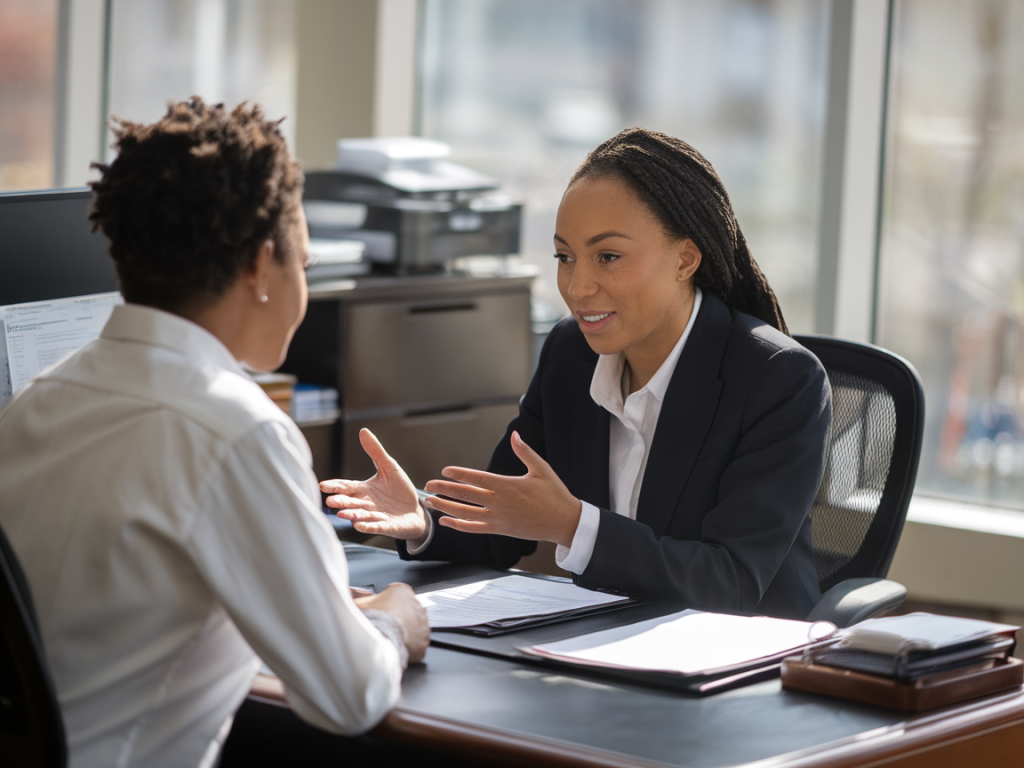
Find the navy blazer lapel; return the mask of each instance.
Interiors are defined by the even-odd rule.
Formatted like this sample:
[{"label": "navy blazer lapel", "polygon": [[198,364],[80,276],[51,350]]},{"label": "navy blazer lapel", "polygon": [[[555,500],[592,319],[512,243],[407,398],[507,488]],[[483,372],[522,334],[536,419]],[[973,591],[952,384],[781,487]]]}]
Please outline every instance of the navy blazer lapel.
[{"label": "navy blazer lapel", "polygon": [[713,422],[721,392],[720,366],[732,324],[731,313],[722,301],[705,291],[698,316],[671,378],[662,407],[649,455],[637,508],[637,520],[649,525],[657,537],[665,534],[693,466]]},{"label": "navy blazer lapel", "polygon": [[572,439],[571,454],[571,478],[567,484],[574,495],[600,508],[608,509],[610,505],[609,470],[609,459],[610,413],[593,401],[589,392],[598,356],[582,338],[583,349],[575,367],[573,418],[571,430]]}]

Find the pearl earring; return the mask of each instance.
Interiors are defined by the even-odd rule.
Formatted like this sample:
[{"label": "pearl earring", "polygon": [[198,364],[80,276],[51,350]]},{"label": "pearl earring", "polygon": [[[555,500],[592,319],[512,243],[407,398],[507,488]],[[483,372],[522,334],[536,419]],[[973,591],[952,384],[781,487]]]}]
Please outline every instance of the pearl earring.
[{"label": "pearl earring", "polygon": [[262,295],[261,295],[260,299],[259,299],[261,303],[265,303],[268,301],[268,297],[266,294]]}]

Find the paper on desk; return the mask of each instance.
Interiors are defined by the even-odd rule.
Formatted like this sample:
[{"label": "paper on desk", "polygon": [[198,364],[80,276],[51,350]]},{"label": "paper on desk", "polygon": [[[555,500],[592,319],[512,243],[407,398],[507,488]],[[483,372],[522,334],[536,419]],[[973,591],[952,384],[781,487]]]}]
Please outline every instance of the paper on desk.
[{"label": "paper on desk", "polygon": [[7,357],[6,336],[4,318],[3,314],[4,310],[0,307],[0,407],[2,407],[13,394],[9,367]]},{"label": "paper on desk", "polygon": [[569,583],[514,575],[419,594],[418,599],[427,611],[430,627],[435,629],[471,627],[512,618],[551,615],[626,601],[626,597],[587,590]]},{"label": "paper on desk", "polygon": [[3,327],[3,349],[0,353],[0,363],[5,370],[0,379],[0,405],[45,368],[98,337],[114,306],[124,302],[119,292],[107,293],[5,306],[0,309],[0,323]]},{"label": "paper on desk", "polygon": [[712,674],[750,667],[752,663],[799,651],[810,644],[824,640],[836,633],[835,626],[827,622],[806,622],[763,617],[745,617],[688,610],[679,613],[547,644],[519,649],[534,655],[582,664],[640,671],[663,672],[687,675]]}]

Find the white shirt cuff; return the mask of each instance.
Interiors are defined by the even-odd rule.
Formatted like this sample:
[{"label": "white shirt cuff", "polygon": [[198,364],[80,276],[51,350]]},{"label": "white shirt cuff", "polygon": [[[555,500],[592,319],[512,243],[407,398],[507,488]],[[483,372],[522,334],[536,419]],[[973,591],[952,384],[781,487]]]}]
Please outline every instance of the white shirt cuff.
[{"label": "white shirt cuff", "polygon": [[391,616],[383,611],[372,609],[368,609],[363,612],[365,616],[376,629],[395,646],[399,654],[401,669],[406,670],[408,666],[408,652],[401,629],[396,620]]},{"label": "white shirt cuff", "polygon": [[581,501],[582,507],[580,519],[570,548],[560,545],[556,546],[555,561],[557,566],[563,569],[576,574],[582,574],[587,567],[592,556],[598,533],[600,517],[600,513],[597,507],[585,501]]},{"label": "white shirt cuff", "polygon": [[430,512],[423,504],[423,499],[429,495],[421,491],[417,490],[418,500],[426,518],[426,536],[422,543],[414,548],[407,541],[407,553],[411,556],[417,555],[423,552],[431,543],[434,531],[434,522],[433,517]]}]

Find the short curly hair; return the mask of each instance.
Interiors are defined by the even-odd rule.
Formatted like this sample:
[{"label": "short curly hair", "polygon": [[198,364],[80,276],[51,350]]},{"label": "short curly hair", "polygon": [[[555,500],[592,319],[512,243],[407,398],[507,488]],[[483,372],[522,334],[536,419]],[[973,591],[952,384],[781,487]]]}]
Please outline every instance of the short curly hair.
[{"label": "short curly hair", "polygon": [[91,185],[94,197],[89,213],[93,231],[100,229],[108,237],[124,300],[172,311],[203,305],[218,298],[254,260],[261,244],[269,238],[275,242],[275,257],[284,261],[292,247],[282,229],[301,205],[303,177],[299,163],[291,157],[277,121],[268,121],[259,106],[240,105],[229,113],[222,104],[210,106],[197,97],[168,106],[166,115],[151,126],[112,117],[117,157],[108,165],[94,164],[102,177]]}]

